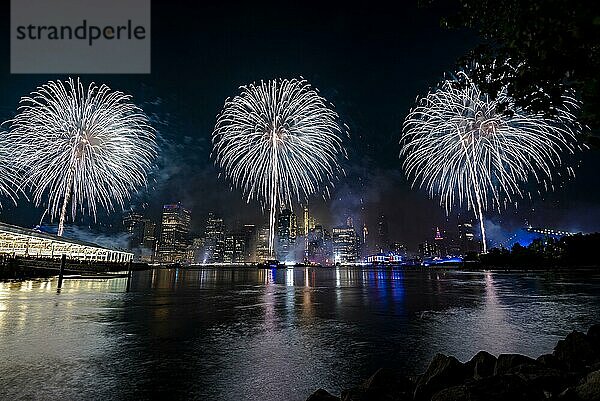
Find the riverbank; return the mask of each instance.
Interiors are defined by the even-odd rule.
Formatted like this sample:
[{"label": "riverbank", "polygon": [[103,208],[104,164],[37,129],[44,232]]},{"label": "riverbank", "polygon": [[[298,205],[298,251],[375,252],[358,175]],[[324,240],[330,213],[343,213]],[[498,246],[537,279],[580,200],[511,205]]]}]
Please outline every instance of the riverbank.
[{"label": "riverbank", "polygon": [[596,324],[585,333],[574,331],[557,343],[552,354],[542,355],[535,359],[519,354],[502,354],[497,357],[481,350],[470,360],[464,363],[458,361],[455,357],[438,354],[433,358],[425,372],[415,376],[405,376],[390,369],[380,369],[359,386],[342,391],[340,397],[333,395],[320,388],[308,397],[307,401],[440,401],[490,401],[501,400],[520,401],[553,400],[576,401],[600,401],[600,324]]}]

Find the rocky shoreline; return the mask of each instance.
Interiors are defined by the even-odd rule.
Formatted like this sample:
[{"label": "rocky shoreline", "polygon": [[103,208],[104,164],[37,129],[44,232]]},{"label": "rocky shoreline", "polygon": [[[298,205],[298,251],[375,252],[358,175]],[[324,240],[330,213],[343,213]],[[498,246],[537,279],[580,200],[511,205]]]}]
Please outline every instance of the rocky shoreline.
[{"label": "rocky shoreline", "polygon": [[496,401],[504,400],[515,401],[559,400],[570,401],[600,401],[600,324],[596,324],[585,333],[574,331],[558,342],[552,354],[545,354],[535,359],[519,354],[502,354],[496,357],[484,351],[477,353],[470,361],[463,363],[451,356],[437,354],[432,360],[424,373],[416,376],[406,376],[389,369],[380,369],[359,386],[347,390],[343,390],[340,397],[333,395],[320,388],[308,397],[307,401]]}]

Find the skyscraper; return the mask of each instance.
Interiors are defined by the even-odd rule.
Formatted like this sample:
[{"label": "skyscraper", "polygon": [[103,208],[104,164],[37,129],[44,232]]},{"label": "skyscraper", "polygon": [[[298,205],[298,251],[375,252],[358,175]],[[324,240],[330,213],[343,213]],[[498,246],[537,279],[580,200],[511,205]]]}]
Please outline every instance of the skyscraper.
[{"label": "skyscraper", "polygon": [[243,259],[245,250],[244,248],[243,238],[240,232],[236,231],[230,231],[225,234],[224,246],[224,250],[223,263],[243,263]]},{"label": "skyscraper", "polygon": [[188,249],[188,253],[189,263],[192,264],[205,263],[204,258],[204,238],[203,237],[199,238],[193,238],[191,244]]},{"label": "skyscraper", "polygon": [[244,239],[245,249],[244,262],[254,262],[257,258],[257,244],[258,240],[257,233],[257,227],[253,224],[245,224],[242,229],[243,239]]},{"label": "skyscraper", "polygon": [[443,234],[439,227],[436,227],[436,230],[434,238],[434,252],[435,256],[442,258],[447,256],[448,253],[447,248],[447,242],[445,239]]},{"label": "skyscraper", "polygon": [[474,228],[472,222],[469,221],[458,224],[458,241],[461,253],[466,254],[472,252],[480,252],[480,243],[476,239],[474,233]]},{"label": "skyscraper", "polygon": [[134,260],[137,260],[145,262],[153,262],[156,243],[155,225],[149,218],[144,218],[141,214],[131,211],[124,213],[123,220],[124,231],[129,234],[128,245],[128,249],[134,253]]},{"label": "skyscraper", "polygon": [[333,252],[334,262],[344,264],[357,262],[357,235],[353,227],[335,227],[332,231]]},{"label": "skyscraper", "polygon": [[256,260],[259,262],[263,262],[270,258],[268,243],[269,237],[269,226],[259,228],[257,236],[256,255]]},{"label": "skyscraper", "polygon": [[188,257],[188,247],[191,219],[191,213],[179,203],[163,206],[159,244],[157,250],[157,259],[163,263],[183,263],[187,261]]},{"label": "skyscraper", "polygon": [[370,249],[369,246],[369,232],[365,222],[363,225],[362,231],[361,244],[360,254],[363,259],[367,257]]},{"label": "skyscraper", "polygon": [[127,211],[123,216],[122,222],[125,232],[129,234],[128,247],[129,250],[137,248],[143,245],[144,233],[144,219],[142,215],[132,211]]},{"label": "skyscraper", "polygon": [[154,262],[157,242],[156,233],[156,224],[149,219],[144,219],[144,230],[142,246],[142,251],[141,260],[145,262]]},{"label": "skyscraper", "polygon": [[310,226],[309,211],[308,206],[305,206],[303,212],[303,223],[304,231],[303,229],[304,243],[304,261],[308,260],[308,249],[309,241],[308,237],[309,237]]},{"label": "skyscraper", "polygon": [[295,214],[289,209],[284,209],[279,213],[277,224],[277,245],[278,243],[277,255],[280,260],[289,262],[294,261],[296,256],[294,252],[297,235],[297,219]]},{"label": "skyscraper", "polygon": [[321,225],[315,225],[309,232],[309,241],[308,260],[312,263],[316,263],[324,265],[328,265],[333,261],[332,252],[332,245],[331,236],[327,230]]},{"label": "skyscraper", "polygon": [[394,242],[390,244],[390,251],[394,253],[396,255],[402,256],[406,256],[406,249],[405,245],[399,242]]},{"label": "skyscraper", "polygon": [[430,243],[432,242],[425,241],[424,243],[419,244],[419,254],[421,258],[422,259],[431,258],[434,254],[434,245]]},{"label": "skyscraper", "polygon": [[225,241],[225,227],[223,219],[211,212],[208,215],[205,232],[205,263],[218,263],[224,261]]},{"label": "skyscraper", "polygon": [[387,218],[383,214],[379,216],[377,226],[377,237],[375,249],[375,253],[384,253],[388,251],[389,245],[389,236]]}]

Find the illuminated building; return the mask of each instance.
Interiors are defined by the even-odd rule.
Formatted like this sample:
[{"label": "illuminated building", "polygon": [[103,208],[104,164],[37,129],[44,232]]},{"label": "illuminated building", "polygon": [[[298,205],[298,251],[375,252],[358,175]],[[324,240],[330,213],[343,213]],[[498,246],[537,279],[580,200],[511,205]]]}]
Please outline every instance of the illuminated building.
[{"label": "illuminated building", "polygon": [[209,213],[208,215],[205,232],[205,252],[204,263],[219,263],[224,261],[225,239],[225,227],[223,219],[217,216],[213,213]]},{"label": "illuminated building", "polygon": [[355,263],[357,260],[357,236],[353,227],[336,227],[332,229],[332,238],[334,262],[342,264]]},{"label": "illuminated building", "polygon": [[369,245],[368,238],[369,240],[369,232],[365,222],[363,225],[362,231],[360,251],[360,257],[362,260],[366,260],[366,256],[367,257],[370,250]]},{"label": "illuminated building", "polygon": [[441,258],[446,257],[448,253],[447,250],[446,241],[439,227],[436,227],[436,230],[434,238],[434,255]]},{"label": "illuminated building", "polygon": [[403,256],[392,252],[387,254],[380,253],[375,255],[369,255],[366,259],[367,262],[373,264],[400,264],[403,260]]},{"label": "illuminated building", "polygon": [[309,211],[308,206],[304,207],[303,221],[304,231],[303,230],[304,242],[304,259],[307,260],[308,258],[308,235],[310,230],[310,226]]},{"label": "illuminated building", "polygon": [[120,251],[106,248],[92,243],[71,239],[20,227],[6,224],[0,222],[0,254],[4,254],[23,257],[59,259],[64,254],[69,260],[107,262],[128,262],[133,260],[133,253]]},{"label": "illuminated building", "polygon": [[238,231],[232,231],[225,234],[224,249],[224,253],[223,262],[226,263],[241,264],[245,262],[246,247],[245,238],[242,232]]},{"label": "illuminated building", "polygon": [[404,244],[398,242],[394,242],[390,244],[390,251],[394,254],[402,256],[406,256],[406,248]]},{"label": "illuminated building", "polygon": [[290,262],[295,260],[295,246],[297,235],[297,221],[296,216],[290,209],[283,209],[278,217],[277,226],[277,243],[278,245],[277,254],[279,261],[286,261]]},{"label": "illuminated building", "polygon": [[268,244],[269,238],[269,227],[263,227],[258,230],[257,238],[256,253],[256,260],[259,262],[263,262],[269,259],[270,257]]},{"label": "illuminated building", "polygon": [[429,258],[435,255],[435,246],[426,240],[424,243],[419,244],[419,254],[421,258],[422,259]]},{"label": "illuminated building", "polygon": [[224,242],[223,263],[233,263],[234,258],[237,239],[237,235],[232,232],[227,232],[224,237]]},{"label": "illuminated building", "polygon": [[191,216],[190,210],[185,209],[180,203],[163,206],[160,236],[159,244],[157,250],[157,259],[162,263],[185,263],[188,259],[188,251]]},{"label": "illuminated building", "polygon": [[306,236],[310,229],[310,223],[309,210],[307,206],[306,205],[303,209],[303,230],[301,234],[302,235]]}]

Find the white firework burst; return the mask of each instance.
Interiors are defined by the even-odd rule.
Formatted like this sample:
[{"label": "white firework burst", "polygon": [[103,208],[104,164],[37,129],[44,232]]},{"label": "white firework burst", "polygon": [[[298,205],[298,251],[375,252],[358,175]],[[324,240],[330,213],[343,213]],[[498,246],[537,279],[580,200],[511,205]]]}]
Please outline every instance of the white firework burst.
[{"label": "white firework burst", "polygon": [[[579,108],[578,100],[566,94],[563,99],[564,106],[551,117],[538,113],[529,113],[516,105],[503,89],[496,99],[492,99],[475,85],[465,73],[461,71],[455,79],[448,79],[421,99],[405,120],[400,144],[404,170],[415,186],[426,189],[431,197],[438,196],[447,213],[454,206],[466,206],[473,211],[480,223],[484,253],[487,249],[483,212],[493,205],[499,210],[515,198],[523,197],[526,193],[525,184],[532,179],[546,189],[551,188],[553,177],[557,174],[565,154],[572,154],[581,149],[576,137],[581,129],[574,114]],[[498,112],[500,103],[507,107],[507,112]],[[573,175],[572,169],[568,166],[567,171]]]},{"label": "white firework burst", "polygon": [[342,135],[347,131],[338,124],[338,115],[305,79],[279,79],[240,87],[241,93],[231,99],[227,99],[221,113],[218,117],[213,134],[213,156],[216,163],[235,187],[240,188],[248,202],[253,199],[260,201],[264,209],[269,207],[269,253],[273,254],[276,207],[292,207],[292,201],[302,202],[321,189],[328,195],[329,188],[341,170],[338,160],[346,155],[342,146]]},{"label": "white firework burst", "polygon": [[45,204],[51,217],[59,217],[58,235],[62,235],[69,206],[73,220],[78,211],[95,217],[99,206],[111,212],[116,204],[122,207],[134,191],[146,184],[147,175],[157,154],[155,133],[143,111],[130,102],[131,96],[118,91],[112,91],[108,86],[91,83],[86,89],[81,82],[70,78],[66,81],[50,81],[21,99],[16,117],[10,121],[10,149],[15,165],[25,178],[24,187],[31,188],[36,205]]}]

